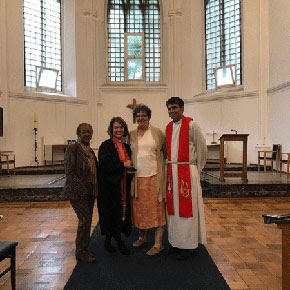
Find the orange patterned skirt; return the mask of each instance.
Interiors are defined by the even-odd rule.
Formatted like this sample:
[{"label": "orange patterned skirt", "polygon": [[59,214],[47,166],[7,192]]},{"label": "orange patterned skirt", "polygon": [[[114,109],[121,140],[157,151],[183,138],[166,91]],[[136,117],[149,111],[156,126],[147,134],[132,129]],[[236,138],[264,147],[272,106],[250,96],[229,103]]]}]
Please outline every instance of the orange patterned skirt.
[{"label": "orange patterned skirt", "polygon": [[137,182],[138,198],[132,198],[132,222],[137,228],[142,229],[147,229],[162,226],[166,224],[165,204],[164,201],[158,202],[157,197],[157,175],[149,177],[138,177]]}]

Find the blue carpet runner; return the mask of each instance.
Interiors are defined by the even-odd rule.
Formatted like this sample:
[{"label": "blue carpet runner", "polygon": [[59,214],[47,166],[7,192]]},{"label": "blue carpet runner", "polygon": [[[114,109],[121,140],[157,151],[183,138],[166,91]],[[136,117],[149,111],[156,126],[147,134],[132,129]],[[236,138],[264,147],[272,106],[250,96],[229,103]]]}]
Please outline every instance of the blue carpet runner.
[{"label": "blue carpet runner", "polygon": [[[108,253],[104,250],[104,237],[100,233],[98,224],[93,232],[91,240],[90,249],[95,255],[97,262],[93,264],[78,262],[73,272],[64,289],[65,290],[93,290],[97,289],[144,290],[155,289],[165,290],[175,289],[214,290],[223,290],[230,289],[223,277],[203,245],[199,245],[198,252],[187,260],[180,261],[176,259],[175,255],[167,255],[164,251],[155,256],[146,256],[146,251],[152,247],[154,239],[154,231],[150,230],[147,234],[147,244],[140,248],[136,249],[131,247],[132,243],[137,239],[138,235],[137,229],[133,229],[131,236],[124,239],[131,250],[130,256],[124,256],[118,251],[112,254]],[[165,246],[168,245],[166,231],[164,235]],[[113,241],[112,245],[115,245]]]}]

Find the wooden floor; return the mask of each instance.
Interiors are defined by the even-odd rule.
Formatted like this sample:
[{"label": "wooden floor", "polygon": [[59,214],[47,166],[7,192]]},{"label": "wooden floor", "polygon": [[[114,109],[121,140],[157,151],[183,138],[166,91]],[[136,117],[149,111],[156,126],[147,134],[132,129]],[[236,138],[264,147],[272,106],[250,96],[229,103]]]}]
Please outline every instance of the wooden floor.
[{"label": "wooden floor", "polygon": [[[281,231],[274,225],[265,225],[261,217],[262,213],[285,214],[290,214],[290,198],[232,198],[230,199],[204,199],[208,240],[207,248],[231,289],[251,289],[256,290],[261,289],[281,289]],[[0,203],[0,214],[4,215],[4,220],[0,221],[0,241],[19,241],[17,249],[17,289],[23,290],[28,289],[63,289],[64,286],[76,264],[74,257],[74,243],[77,221],[75,215],[68,202],[56,202],[52,203]],[[0,279],[0,290],[10,289],[10,275],[8,274]],[[94,227],[98,219],[97,209],[92,220]],[[8,260],[0,263],[0,272],[8,264]]]}]

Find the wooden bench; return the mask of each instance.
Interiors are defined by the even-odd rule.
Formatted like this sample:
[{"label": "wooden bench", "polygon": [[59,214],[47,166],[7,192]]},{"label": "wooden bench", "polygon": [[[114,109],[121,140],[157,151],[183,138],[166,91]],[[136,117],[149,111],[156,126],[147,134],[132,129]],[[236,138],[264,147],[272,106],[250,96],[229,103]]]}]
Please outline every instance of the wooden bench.
[{"label": "wooden bench", "polygon": [[10,266],[7,268],[1,273],[0,274],[0,278],[6,274],[10,271],[11,273],[11,286],[13,290],[17,289],[16,288],[16,247],[18,244],[18,242],[3,241],[5,242],[0,242],[0,262],[7,258],[10,258]]}]

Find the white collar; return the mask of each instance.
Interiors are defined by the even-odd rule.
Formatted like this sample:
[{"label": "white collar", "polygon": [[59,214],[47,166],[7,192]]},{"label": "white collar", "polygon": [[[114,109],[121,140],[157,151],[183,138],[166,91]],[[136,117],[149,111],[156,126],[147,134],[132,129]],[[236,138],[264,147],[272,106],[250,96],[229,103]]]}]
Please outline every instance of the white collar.
[{"label": "white collar", "polygon": [[175,122],[172,123],[178,125],[181,124],[182,120],[182,117],[179,121]]}]

